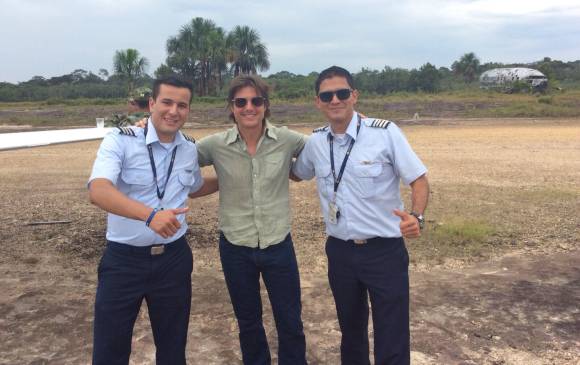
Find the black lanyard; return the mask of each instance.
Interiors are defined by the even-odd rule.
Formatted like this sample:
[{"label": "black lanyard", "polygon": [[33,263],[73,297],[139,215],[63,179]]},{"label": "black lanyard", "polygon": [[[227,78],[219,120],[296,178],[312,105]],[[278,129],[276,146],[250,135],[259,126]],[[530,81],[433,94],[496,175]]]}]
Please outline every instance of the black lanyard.
[{"label": "black lanyard", "polygon": [[[172,171],[175,158],[178,145],[176,145],[173,150],[171,159],[167,174],[167,175],[163,191],[160,191],[158,184],[157,176],[154,157],[153,156],[152,145],[148,144],[147,146],[149,154],[150,162],[156,186],[158,199],[162,200],[165,194],[167,188],[167,184],[170,177]],[[145,129],[145,136],[147,133],[147,126]]]},{"label": "black lanyard", "polygon": [[[352,138],[347,150],[340,169],[338,177],[336,176],[333,152],[333,138],[332,134],[329,134],[330,156],[331,168],[334,180],[334,193],[336,194],[338,187],[343,175],[347,161],[350,155],[350,153],[356,140],[357,139]],[[356,134],[357,138],[360,129],[361,119],[360,115],[358,115]]]}]

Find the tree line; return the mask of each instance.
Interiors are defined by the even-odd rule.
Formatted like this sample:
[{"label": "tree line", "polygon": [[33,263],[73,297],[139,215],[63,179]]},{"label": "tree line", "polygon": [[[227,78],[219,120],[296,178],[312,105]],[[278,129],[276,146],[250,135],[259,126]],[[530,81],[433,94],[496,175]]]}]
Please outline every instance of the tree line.
[{"label": "tree line", "polygon": [[[170,37],[166,44],[167,59],[153,73],[154,77],[177,75],[193,83],[196,97],[224,97],[226,86],[231,78],[243,73],[250,74],[267,71],[270,65],[268,52],[257,31],[247,26],[235,26],[229,33],[210,20],[197,17],[181,27],[175,36]],[[529,67],[538,69],[547,76],[552,87],[580,87],[580,61],[564,62],[547,57],[540,61],[531,63],[504,64],[495,62],[481,63],[475,53],[471,52],[463,55],[448,68],[426,63],[417,69],[393,68],[387,65],[381,70],[365,68],[353,74],[357,88],[364,92],[381,95],[397,92],[424,92],[429,93],[476,88],[479,75],[486,70],[498,67]],[[116,99],[125,97],[133,88],[152,84],[152,76],[147,73],[149,62],[137,49],[116,50],[113,56],[112,75],[105,69],[100,69],[97,74],[80,68],[66,75],[47,78],[36,76],[27,81],[16,84],[0,82],[0,101],[32,101],[86,98]],[[307,75],[298,75],[285,70],[265,77],[273,89],[273,96],[290,99],[314,96],[313,84],[318,74],[314,71]]]}]

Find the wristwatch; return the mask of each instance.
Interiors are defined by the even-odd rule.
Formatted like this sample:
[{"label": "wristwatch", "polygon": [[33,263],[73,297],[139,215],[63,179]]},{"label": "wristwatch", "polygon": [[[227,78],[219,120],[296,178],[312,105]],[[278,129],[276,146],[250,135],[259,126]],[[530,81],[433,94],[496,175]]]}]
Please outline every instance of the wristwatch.
[{"label": "wristwatch", "polygon": [[425,222],[424,218],[422,214],[420,214],[413,212],[408,213],[413,216],[417,219],[419,224],[419,228],[422,229],[424,228]]}]

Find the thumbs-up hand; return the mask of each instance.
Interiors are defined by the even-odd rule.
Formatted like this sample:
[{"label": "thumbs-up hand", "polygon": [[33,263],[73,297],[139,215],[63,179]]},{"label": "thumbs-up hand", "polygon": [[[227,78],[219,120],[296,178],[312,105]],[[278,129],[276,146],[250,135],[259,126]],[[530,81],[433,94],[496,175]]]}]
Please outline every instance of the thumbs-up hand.
[{"label": "thumbs-up hand", "polygon": [[420,236],[420,230],[419,223],[416,217],[413,216],[406,212],[395,209],[393,212],[393,214],[401,218],[400,227],[401,233],[404,238],[416,238]]}]

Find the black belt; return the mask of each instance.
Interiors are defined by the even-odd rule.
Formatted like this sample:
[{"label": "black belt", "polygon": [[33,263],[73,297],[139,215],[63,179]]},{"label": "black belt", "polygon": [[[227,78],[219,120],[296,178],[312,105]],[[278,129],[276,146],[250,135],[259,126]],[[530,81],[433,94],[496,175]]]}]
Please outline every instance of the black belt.
[{"label": "black belt", "polygon": [[108,247],[114,250],[120,251],[136,255],[147,256],[154,256],[161,255],[168,250],[176,248],[182,246],[183,244],[187,245],[187,240],[185,239],[185,235],[184,235],[174,241],[170,242],[166,244],[159,244],[144,246],[135,246],[127,244],[110,241],[108,239],[107,243]]},{"label": "black belt", "polygon": [[349,244],[360,245],[377,243],[381,243],[385,244],[394,243],[402,240],[402,237],[376,237],[364,239],[344,240],[331,236],[329,236],[329,239],[344,242]]}]

